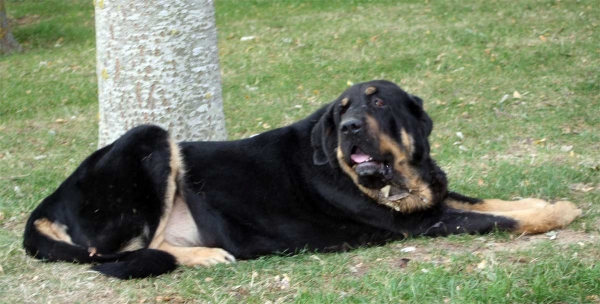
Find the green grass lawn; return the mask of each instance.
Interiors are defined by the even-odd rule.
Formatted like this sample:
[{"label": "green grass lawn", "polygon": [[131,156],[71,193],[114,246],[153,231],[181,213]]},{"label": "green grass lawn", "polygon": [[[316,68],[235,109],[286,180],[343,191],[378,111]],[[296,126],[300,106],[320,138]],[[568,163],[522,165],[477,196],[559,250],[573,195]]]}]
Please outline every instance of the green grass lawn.
[{"label": "green grass lawn", "polygon": [[[217,0],[216,5],[225,112],[230,139],[241,138],[298,120],[333,99],[351,83],[383,78],[397,82],[406,90],[423,98],[436,126],[431,137],[432,153],[448,174],[452,189],[472,196],[500,198],[535,197],[551,200],[571,200],[584,209],[585,215],[551,240],[547,234],[533,237],[499,233],[482,236],[459,236],[437,239],[419,238],[337,254],[306,253],[288,257],[269,257],[210,268],[181,268],[170,274],[145,280],[119,281],[88,271],[88,267],[63,263],[43,263],[25,256],[21,243],[22,230],[29,212],[58,186],[97,145],[97,106],[93,1],[71,0],[7,1],[8,13],[14,20],[13,34],[24,45],[24,53],[0,57],[0,281],[0,302],[102,302],[145,302],[358,303],[412,302],[417,303],[600,303],[600,36],[600,8],[594,0],[452,1],[249,1]],[[243,36],[255,36],[255,40],[241,41]],[[416,247],[414,252],[402,252],[405,247]]]}]

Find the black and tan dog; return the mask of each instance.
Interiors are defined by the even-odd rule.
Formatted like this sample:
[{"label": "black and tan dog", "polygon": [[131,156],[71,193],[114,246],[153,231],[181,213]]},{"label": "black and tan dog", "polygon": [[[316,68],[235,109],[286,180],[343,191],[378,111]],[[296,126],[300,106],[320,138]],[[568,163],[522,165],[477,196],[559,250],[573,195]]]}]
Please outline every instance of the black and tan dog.
[{"label": "black and tan dog", "polygon": [[496,229],[524,233],[538,233],[567,225],[582,213],[574,204],[562,201],[551,204],[539,199],[526,199],[518,201],[479,200],[448,191],[445,174],[430,157],[428,137],[432,130],[432,121],[423,109],[422,100],[405,92],[388,81],[373,81],[352,86],[335,101],[297,123],[247,139],[227,142],[172,142],[167,131],[155,126],[141,126],[131,130],[112,144],[97,151],[87,158],[66,181],[34,210],[25,228],[24,243],[27,253],[43,260],[99,263],[92,268],[105,274],[125,279],[158,275],[172,270],[178,265],[208,265],[278,253],[293,253],[301,249],[331,251],[401,239],[410,236],[442,236],[461,233],[486,233]]}]

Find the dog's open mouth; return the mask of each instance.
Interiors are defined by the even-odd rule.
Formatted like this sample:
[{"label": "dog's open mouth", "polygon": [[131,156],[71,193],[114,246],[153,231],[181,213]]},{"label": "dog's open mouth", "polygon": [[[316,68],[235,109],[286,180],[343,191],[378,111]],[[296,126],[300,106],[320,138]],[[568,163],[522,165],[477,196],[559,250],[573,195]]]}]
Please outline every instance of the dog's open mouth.
[{"label": "dog's open mouth", "polygon": [[390,162],[383,157],[369,155],[356,146],[352,148],[350,156],[352,169],[355,171],[359,178],[359,183],[364,186],[371,189],[376,189],[380,191],[380,200],[393,201],[397,201],[409,196],[410,191],[403,184],[403,177],[397,176],[394,172]]},{"label": "dog's open mouth", "polygon": [[391,183],[394,176],[394,172],[388,160],[381,156],[368,153],[356,146],[351,149],[350,160],[350,165],[359,177],[359,183],[366,187],[373,189],[379,189]]},{"label": "dog's open mouth", "polygon": [[385,172],[386,166],[388,167],[385,161],[381,161],[375,160],[371,155],[364,153],[359,147],[354,147],[352,153],[350,157],[352,161],[352,166],[355,171],[359,176],[376,175],[383,175]]}]

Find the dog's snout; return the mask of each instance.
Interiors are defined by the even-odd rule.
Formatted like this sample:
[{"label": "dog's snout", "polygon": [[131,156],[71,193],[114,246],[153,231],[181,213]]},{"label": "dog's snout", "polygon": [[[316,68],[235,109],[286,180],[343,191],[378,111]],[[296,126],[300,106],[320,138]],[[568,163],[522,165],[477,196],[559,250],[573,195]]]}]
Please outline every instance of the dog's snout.
[{"label": "dog's snout", "polygon": [[362,130],[363,126],[364,125],[362,121],[356,118],[351,118],[345,120],[341,122],[341,129],[342,133],[347,134],[351,133],[355,134]]}]

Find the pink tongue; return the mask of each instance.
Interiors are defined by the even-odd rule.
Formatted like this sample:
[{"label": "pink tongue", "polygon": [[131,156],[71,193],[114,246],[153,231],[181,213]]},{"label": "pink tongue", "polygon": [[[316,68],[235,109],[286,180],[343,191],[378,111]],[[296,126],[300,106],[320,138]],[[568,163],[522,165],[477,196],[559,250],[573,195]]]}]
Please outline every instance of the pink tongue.
[{"label": "pink tongue", "polygon": [[363,152],[358,151],[358,153],[354,154],[351,155],[351,159],[356,163],[361,163],[365,162],[370,158],[371,158],[370,156],[362,153]]}]

